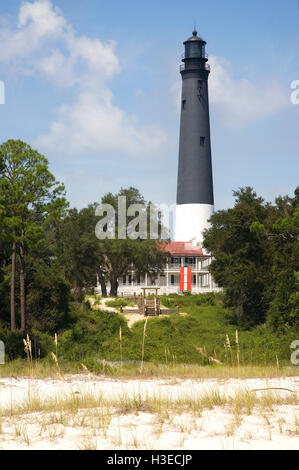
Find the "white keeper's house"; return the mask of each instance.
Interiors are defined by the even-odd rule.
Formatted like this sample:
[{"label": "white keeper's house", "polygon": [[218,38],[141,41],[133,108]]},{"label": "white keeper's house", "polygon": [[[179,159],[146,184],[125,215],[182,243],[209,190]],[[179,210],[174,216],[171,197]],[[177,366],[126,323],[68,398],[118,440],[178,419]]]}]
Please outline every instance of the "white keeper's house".
[{"label": "white keeper's house", "polygon": [[[119,287],[118,289],[119,295],[132,295],[133,293],[140,294],[142,287],[159,287],[159,294],[182,293],[189,290],[192,294],[221,291],[214,282],[209,271],[209,266],[211,259],[210,255],[205,255],[202,249],[197,244],[190,242],[178,242],[172,241],[164,247],[171,255],[168,260],[163,273],[159,275],[157,279],[151,279],[148,275],[138,278],[133,271],[119,280]],[[189,268],[190,278],[188,285],[183,286],[182,280],[184,268]]]}]

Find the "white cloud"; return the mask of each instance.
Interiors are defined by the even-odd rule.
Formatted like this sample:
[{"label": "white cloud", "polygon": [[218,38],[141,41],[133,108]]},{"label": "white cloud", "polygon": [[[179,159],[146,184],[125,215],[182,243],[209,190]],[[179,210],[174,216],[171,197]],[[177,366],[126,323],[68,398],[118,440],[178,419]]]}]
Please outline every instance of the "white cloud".
[{"label": "white cloud", "polygon": [[52,152],[65,153],[72,155],[78,155],[85,151],[93,153],[99,150],[109,156],[109,154],[126,155],[139,158],[157,153],[166,145],[167,141],[165,134],[156,126],[141,126],[136,123],[134,118],[129,116],[119,108],[112,104],[112,96],[108,89],[100,94],[90,91],[82,92],[76,102],[71,106],[62,106],[59,112],[58,118],[51,126],[50,133],[41,136],[35,141],[39,148],[48,150]]},{"label": "white cloud", "polygon": [[105,46],[98,38],[92,39],[83,36],[78,38],[71,35],[68,40],[69,48],[73,57],[77,58],[81,58],[85,60],[89,69],[96,72],[103,71],[107,77],[111,77],[120,70],[118,59],[114,53],[114,51],[116,44],[114,41],[109,41]]},{"label": "white cloud", "polygon": [[35,74],[39,72],[52,81],[68,87],[81,82],[85,82],[90,72],[97,72],[100,82],[111,77],[120,70],[119,62],[115,52],[115,43],[111,41],[104,43],[97,38],[91,38],[76,35],[71,25],[67,23],[59,9],[52,4],[50,0],[37,0],[33,2],[26,2],[21,5],[18,17],[18,24],[16,28],[3,28],[0,32],[1,47],[0,52],[0,61],[14,67],[20,73],[26,73]]},{"label": "white cloud", "polygon": [[49,132],[36,138],[35,143],[44,152],[78,155],[85,151],[98,154],[103,151],[111,154],[119,152],[123,155],[134,157],[161,151],[167,142],[167,137],[161,129],[154,125],[141,126],[133,116],[127,115],[125,111],[113,104],[113,97],[108,85],[110,80],[120,71],[120,64],[115,51],[116,45],[114,41],[103,42],[99,39],[76,35],[72,27],[66,20],[59,9],[49,0],[36,0],[32,2],[25,1],[20,8],[17,28],[7,28],[0,33],[1,46],[0,53],[0,61],[19,73],[46,78],[51,83],[61,87],[70,88],[75,87],[76,97],[71,105],[61,105],[54,122],[50,125]]},{"label": "white cloud", "polygon": [[9,65],[16,65],[24,67],[25,63],[29,60],[29,68],[35,60],[34,53],[38,53],[44,44],[45,40],[56,40],[68,33],[68,25],[55,6],[54,8],[49,0],[40,0],[32,3],[26,2],[21,5],[18,17],[18,24],[16,28],[3,27],[0,31],[0,39],[1,43],[0,54],[0,61],[5,62]]},{"label": "white cloud", "polygon": [[209,60],[211,67],[211,72],[209,85],[210,91],[210,101],[219,117],[228,124],[235,126],[243,125],[248,122],[260,119],[269,116],[274,115],[289,105],[288,89],[286,91],[281,84],[271,80],[267,83],[254,83],[246,78],[238,79],[234,79],[229,72],[229,63],[225,60],[218,57],[211,56]]},{"label": "white cloud", "polygon": [[53,6],[49,0],[41,0],[34,2],[24,2],[21,6],[19,16],[18,29],[26,28],[31,32],[32,36],[36,41],[47,36],[59,36],[65,32],[63,31],[67,28],[67,24],[57,7]]},{"label": "white cloud", "polygon": [[[246,78],[238,79],[234,78],[229,71],[230,66],[229,62],[222,58],[210,55],[209,60],[211,67],[211,73],[209,79],[209,99],[216,117],[220,119],[223,123],[232,127],[239,127],[259,119],[276,114],[289,105],[289,92],[280,83],[273,81],[266,83],[255,83]],[[174,98],[174,104],[179,112],[181,104],[181,81],[177,81],[171,88],[171,92]]]},{"label": "white cloud", "polygon": [[51,51],[50,54],[44,57],[41,57],[35,67],[40,72],[49,80],[54,83],[60,87],[64,87],[66,88],[73,87],[74,85],[79,83],[78,78],[74,72],[75,63],[72,57],[67,57],[60,51],[56,49]]}]

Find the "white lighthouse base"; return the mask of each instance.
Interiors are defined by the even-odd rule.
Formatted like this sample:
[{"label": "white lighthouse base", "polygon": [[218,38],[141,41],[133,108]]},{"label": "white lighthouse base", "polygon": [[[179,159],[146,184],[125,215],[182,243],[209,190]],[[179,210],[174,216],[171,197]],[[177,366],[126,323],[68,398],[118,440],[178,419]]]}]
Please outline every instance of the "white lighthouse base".
[{"label": "white lighthouse base", "polygon": [[201,244],[203,240],[203,231],[211,226],[208,221],[214,211],[214,206],[206,204],[181,204],[176,206],[175,236],[175,241],[191,241],[193,240]]}]

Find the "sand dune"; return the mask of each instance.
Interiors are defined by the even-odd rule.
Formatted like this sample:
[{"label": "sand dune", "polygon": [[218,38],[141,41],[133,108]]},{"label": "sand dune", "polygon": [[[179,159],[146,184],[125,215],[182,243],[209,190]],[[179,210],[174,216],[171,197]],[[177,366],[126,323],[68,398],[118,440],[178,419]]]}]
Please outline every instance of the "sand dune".
[{"label": "sand dune", "polygon": [[55,379],[0,378],[0,400],[2,416],[0,423],[0,449],[161,449],[165,450],[180,449],[279,449],[292,450],[299,449],[299,408],[298,393],[299,377],[263,379],[231,379],[222,381],[217,379],[191,380],[176,379],[160,380],[115,379],[84,374]]}]

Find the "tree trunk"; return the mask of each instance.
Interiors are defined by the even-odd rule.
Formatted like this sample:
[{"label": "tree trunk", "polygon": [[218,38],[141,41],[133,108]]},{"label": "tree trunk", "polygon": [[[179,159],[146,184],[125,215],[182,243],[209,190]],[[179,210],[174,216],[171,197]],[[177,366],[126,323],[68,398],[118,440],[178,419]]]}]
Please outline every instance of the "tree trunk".
[{"label": "tree trunk", "polygon": [[20,243],[20,250],[19,254],[20,260],[20,298],[21,320],[21,331],[25,331],[26,325],[26,320],[25,322],[26,314],[26,310],[25,289],[25,269],[24,252],[24,248],[23,243]]},{"label": "tree trunk", "polygon": [[117,277],[113,276],[111,276],[110,281],[110,296],[115,297],[117,297],[118,286],[118,282]]},{"label": "tree trunk", "polygon": [[11,300],[10,304],[11,324],[11,330],[14,331],[16,330],[15,311],[15,284],[16,264],[16,242],[13,242],[12,253],[11,274]]},{"label": "tree trunk", "polygon": [[107,290],[106,285],[103,274],[101,269],[99,269],[98,272],[98,278],[101,288],[101,292],[103,297],[107,297]]},{"label": "tree trunk", "polygon": [[237,324],[240,326],[242,326],[244,314],[243,304],[240,304],[236,306],[235,310],[237,318]]}]

